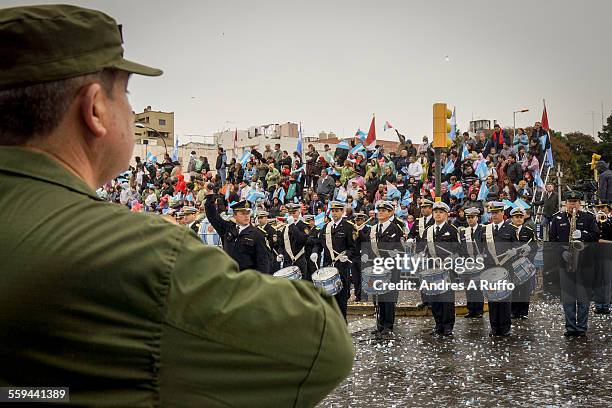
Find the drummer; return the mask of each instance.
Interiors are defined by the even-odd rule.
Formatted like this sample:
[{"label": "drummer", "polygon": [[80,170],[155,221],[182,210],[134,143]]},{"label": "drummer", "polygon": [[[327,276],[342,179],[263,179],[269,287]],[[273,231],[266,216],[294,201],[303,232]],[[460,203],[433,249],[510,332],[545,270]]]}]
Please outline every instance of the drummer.
[{"label": "drummer", "polygon": [[362,243],[369,241],[369,237],[370,227],[367,223],[368,217],[364,212],[358,212],[354,214],[355,219],[353,236],[355,241],[356,250],[353,256],[351,267],[351,280],[354,288],[355,302],[362,302],[362,266],[360,261],[362,252]]},{"label": "drummer", "polygon": [[323,256],[322,263],[324,267],[333,266],[338,269],[342,284],[342,290],[335,297],[339,307],[346,321],[350,282],[349,284],[350,265],[350,261],[355,251],[355,241],[353,237],[353,226],[348,221],[343,218],[345,203],[338,201],[331,201],[329,205],[331,210],[331,220],[323,227],[319,233],[319,239],[315,244],[310,259],[316,264],[318,261],[320,251],[323,251]]},{"label": "drummer", "polygon": [[264,234],[266,245],[269,251],[271,271],[275,271],[279,269],[277,260],[276,259],[279,254],[276,234],[277,232],[275,228],[269,223],[269,213],[261,208],[257,208],[254,213],[254,225]]},{"label": "drummer", "polygon": [[[524,283],[515,286],[512,296],[511,309],[511,317],[514,319],[527,319],[529,310],[529,298],[535,286],[535,274]],[[528,225],[524,225],[525,211],[522,207],[517,207],[511,210],[511,223],[516,229],[517,240],[522,243],[533,243],[530,247],[532,250],[526,253],[531,262],[537,250],[535,231]]]},{"label": "drummer", "polygon": [[316,271],[317,267],[315,263],[310,259],[315,244],[318,239],[318,235],[319,231],[316,227],[315,220],[315,216],[310,214],[304,214],[304,220],[307,225],[309,229],[307,241],[305,247],[305,257],[307,265],[307,275],[303,275],[303,279],[311,280],[312,274]]},{"label": "drummer", "polygon": [[[511,249],[510,243],[517,242],[516,228],[511,223],[504,220],[504,203],[497,201],[491,201],[489,204],[489,211],[491,215],[490,223],[485,226],[482,238],[487,254],[485,261],[485,266],[490,268],[497,266],[508,267],[501,264],[504,259],[503,253]],[[488,301],[489,311],[489,317],[491,328],[490,336],[509,336],[511,331],[511,304],[508,299],[501,301]]]},{"label": "drummer", "polygon": [[[449,206],[445,203],[441,201],[433,204],[433,212],[434,224],[430,226],[425,230],[424,239],[427,244],[426,246],[429,257],[445,259],[451,253],[455,253],[459,250],[458,246],[459,240],[459,231],[455,226],[447,222],[450,210]],[[450,289],[440,295],[432,295],[428,296],[435,321],[435,327],[430,334],[436,335],[452,336],[455,320],[455,296],[454,291]],[[433,244],[435,243],[445,243],[444,246]]]},{"label": "drummer", "polygon": [[[480,244],[482,240],[483,228],[479,223],[480,210],[475,207],[470,207],[465,209],[465,213],[468,226],[461,231],[460,239],[463,244],[464,251],[464,255],[470,258],[474,259],[483,253]],[[481,319],[483,315],[484,299],[481,288],[469,287],[470,280],[477,281],[480,275],[475,273],[473,274],[466,274],[464,278],[464,282],[466,294],[468,312],[463,318]]]},{"label": "drummer", "polygon": [[[370,259],[378,257],[392,257],[395,252],[402,249],[403,231],[399,225],[393,221],[393,215],[396,208],[392,202],[382,200],[376,203],[378,224],[371,228],[368,235],[364,233],[360,235],[368,245],[364,245],[363,249]],[[396,305],[398,298],[398,291],[390,291],[389,293],[375,296],[375,303],[378,309],[378,313],[376,327],[373,333],[382,336],[391,335],[393,331]],[[394,282],[399,282],[400,278],[398,269],[393,267],[391,281]]]},{"label": "drummer", "polygon": [[303,220],[301,214],[301,204],[288,203],[286,206],[287,210],[287,224],[283,229],[279,230],[278,238],[279,252],[283,258],[283,267],[293,266],[297,266],[305,279],[312,280],[308,273],[305,252],[305,246],[310,232],[310,228]]}]

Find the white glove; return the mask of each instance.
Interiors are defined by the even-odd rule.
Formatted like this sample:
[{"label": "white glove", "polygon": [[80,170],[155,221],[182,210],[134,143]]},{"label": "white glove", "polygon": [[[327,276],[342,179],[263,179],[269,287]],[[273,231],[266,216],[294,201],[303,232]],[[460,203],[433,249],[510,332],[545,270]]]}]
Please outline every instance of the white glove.
[{"label": "white glove", "polygon": [[290,225],[294,223],[295,221],[294,217],[292,216],[287,216],[287,220],[286,218],[287,225]]},{"label": "white glove", "polygon": [[408,238],[406,241],[406,242],[411,244],[415,242],[414,238]]},{"label": "white glove", "polygon": [[363,254],[361,257],[361,262],[364,263],[368,262],[369,260],[369,258],[367,254]]},{"label": "white glove", "polygon": [[582,235],[582,234],[581,230],[575,230],[572,235],[572,239],[580,239]]},{"label": "white glove", "polygon": [[312,253],[310,256],[310,260],[316,264],[318,260],[318,254],[316,253]]},{"label": "white glove", "polygon": [[343,262],[347,262],[349,260],[348,256],[343,254],[342,256],[341,254],[338,258],[339,261],[345,263]]},{"label": "white glove", "polygon": [[279,262],[283,262],[284,258],[285,257],[281,254],[280,254],[276,257],[276,261]]}]

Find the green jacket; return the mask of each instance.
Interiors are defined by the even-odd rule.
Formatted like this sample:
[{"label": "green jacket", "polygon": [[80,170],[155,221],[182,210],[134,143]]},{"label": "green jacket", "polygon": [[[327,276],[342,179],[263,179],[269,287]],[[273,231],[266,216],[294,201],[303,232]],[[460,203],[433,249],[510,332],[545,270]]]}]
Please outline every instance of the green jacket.
[{"label": "green jacket", "polygon": [[173,225],[154,215],[132,213],[122,206],[101,201],[85,183],[45,154],[14,147],[0,147],[0,282],[0,386],[70,386],[70,404],[130,407],[154,406],[209,407],[262,407],[313,406],[345,378],[352,366],[354,348],[343,319],[333,299],[312,286],[310,282],[281,279],[251,271],[238,272],[237,264],[218,248],[204,245],[189,228]]}]

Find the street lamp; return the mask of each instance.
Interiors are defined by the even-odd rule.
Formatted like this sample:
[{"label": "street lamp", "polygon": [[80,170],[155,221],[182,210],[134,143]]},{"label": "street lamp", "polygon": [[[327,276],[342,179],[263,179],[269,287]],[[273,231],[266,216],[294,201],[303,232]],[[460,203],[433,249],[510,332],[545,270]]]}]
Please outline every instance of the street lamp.
[{"label": "street lamp", "polygon": [[524,113],[529,111],[529,109],[520,109],[522,110],[514,111],[513,114],[513,142],[515,137],[516,131],[516,113]]},{"label": "street lamp", "polygon": [[157,130],[145,125],[141,122],[135,122],[135,127],[149,130],[154,132],[155,136],[161,139],[163,143],[166,156],[168,153],[167,146],[164,138]]}]

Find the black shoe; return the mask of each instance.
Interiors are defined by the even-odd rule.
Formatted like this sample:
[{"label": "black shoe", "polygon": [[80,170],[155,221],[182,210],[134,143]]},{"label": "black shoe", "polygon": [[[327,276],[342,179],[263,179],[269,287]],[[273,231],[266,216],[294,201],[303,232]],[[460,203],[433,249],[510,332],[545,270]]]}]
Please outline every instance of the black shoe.
[{"label": "black shoe", "polygon": [[474,319],[478,318],[482,318],[483,315],[480,313],[474,313],[470,312],[465,315],[464,314],[464,318],[468,319],[472,318]]},{"label": "black shoe", "polygon": [[565,331],[564,336],[567,337],[575,337],[577,333],[578,332],[570,331]]},{"label": "black shoe", "polygon": [[577,337],[586,337],[586,331],[580,331],[576,332],[574,336]]},{"label": "black shoe", "polygon": [[443,330],[432,329],[430,333],[432,335],[442,335],[444,333]]},{"label": "black shoe", "polygon": [[377,334],[382,333],[377,329],[375,329],[371,331],[370,334],[376,335]]},{"label": "black shoe", "polygon": [[449,329],[447,329],[442,332],[443,337],[444,336],[451,336],[453,335],[453,331]]},{"label": "black shoe", "polygon": [[520,317],[518,315],[513,313],[511,316],[512,319],[516,319]]},{"label": "black shoe", "polygon": [[519,316],[518,317],[518,318],[523,320],[527,320],[529,319],[528,315],[521,315]]},{"label": "black shoe", "polygon": [[492,337],[500,335],[495,331],[494,332],[493,330],[489,332],[489,337]]},{"label": "black shoe", "polygon": [[594,312],[596,314],[600,314],[609,315],[611,312],[609,308],[596,308]]},{"label": "black shoe", "polygon": [[499,336],[504,337],[509,337],[511,335],[511,331],[509,329],[509,331],[502,333],[499,334]]}]

